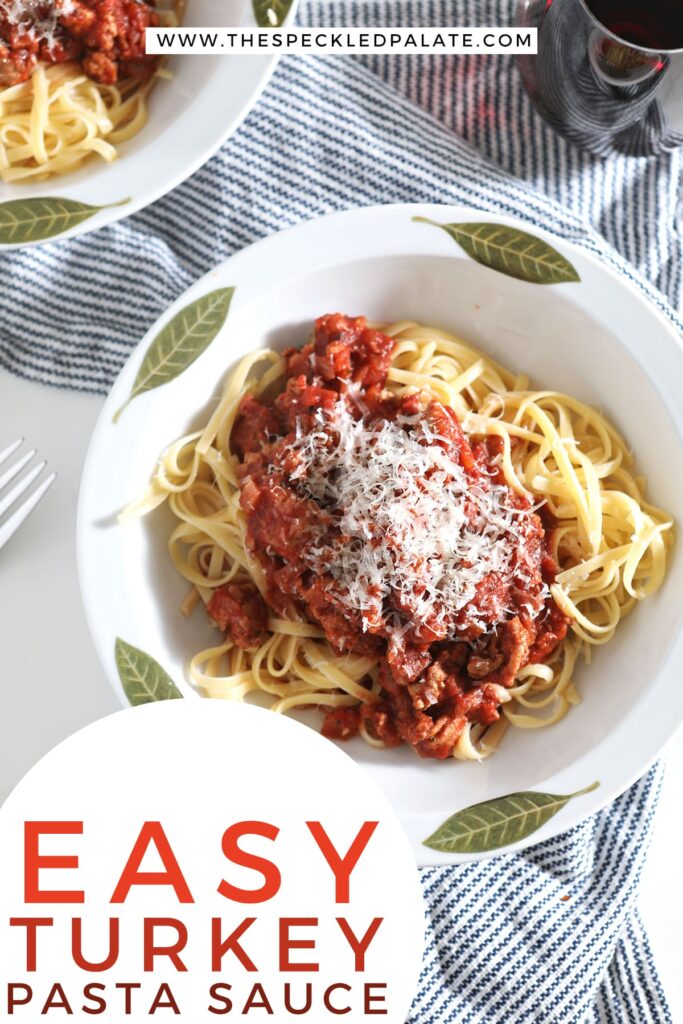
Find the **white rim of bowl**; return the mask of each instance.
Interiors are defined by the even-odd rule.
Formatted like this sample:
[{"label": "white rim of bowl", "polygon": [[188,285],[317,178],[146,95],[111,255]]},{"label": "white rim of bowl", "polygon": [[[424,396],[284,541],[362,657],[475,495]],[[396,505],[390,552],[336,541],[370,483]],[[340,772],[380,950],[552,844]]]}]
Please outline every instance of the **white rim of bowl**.
[{"label": "white rim of bowl", "polygon": [[[274,245],[286,246],[290,239],[325,229],[346,231],[353,220],[402,217],[407,225],[415,215],[450,219],[489,220],[530,231],[574,258],[589,265],[597,274],[607,274],[617,286],[624,288],[659,322],[679,356],[683,359],[683,343],[672,321],[648,299],[637,273],[622,273],[587,250],[523,219],[467,207],[422,203],[380,204],[330,213],[284,229],[244,247],[197,281],[173,303],[139,342],[119,374],[105,402],[93,432],[82,474],[77,516],[77,557],[81,596],[90,633],[106,675],[124,705],[128,706],[119,680],[112,670],[114,630],[104,631],[95,617],[85,573],[87,524],[85,518],[90,476],[100,439],[111,427],[111,417],[120,399],[119,390],[134,373],[150,339],[166,321],[196,295],[202,294],[216,273],[230,267],[232,281],[239,287],[239,268],[242,263],[253,263],[264,249]],[[620,721],[599,743],[603,756],[599,787],[569,804],[533,835],[502,850],[472,855],[442,855],[421,845],[421,840],[442,823],[441,815],[399,813],[413,844],[420,867],[463,863],[517,852],[568,831],[609,804],[650,768],[683,722],[683,692],[678,716],[662,715],[651,722],[646,742],[633,712]],[[541,779],[534,788],[548,792],[569,793],[595,781],[587,776],[596,770],[588,763],[594,750],[546,779]],[[657,678],[676,673],[672,669],[677,646],[683,656],[683,629],[679,624]],[[630,759],[626,773],[614,768],[623,763],[623,751],[629,751]],[[444,254],[435,231],[434,254]],[[453,242],[453,258],[463,258]],[[454,812],[457,807],[444,809],[443,818]],[[416,248],[415,256],[429,251]],[[683,435],[677,432],[683,448]]]}]

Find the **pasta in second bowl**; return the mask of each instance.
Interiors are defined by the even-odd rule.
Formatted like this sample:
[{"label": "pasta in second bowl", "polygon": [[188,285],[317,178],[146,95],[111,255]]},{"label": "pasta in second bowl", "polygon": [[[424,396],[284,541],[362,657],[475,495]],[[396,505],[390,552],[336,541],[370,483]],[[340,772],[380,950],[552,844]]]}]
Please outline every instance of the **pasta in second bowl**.
[{"label": "pasta in second bowl", "polygon": [[[494,700],[500,719],[470,721],[447,753],[467,758],[456,764],[415,757],[410,736],[388,750],[352,737],[343,748],[368,768],[400,812],[423,864],[444,860],[421,846],[429,831],[457,808],[517,790],[573,793],[599,780],[600,786],[543,829],[540,839],[592,812],[641,773],[683,714],[672,665],[681,642],[679,603],[672,596],[683,582],[683,566],[669,524],[683,506],[680,385],[683,356],[674,330],[631,286],[581,252],[552,239],[582,280],[547,288],[515,279],[469,260],[445,233],[413,223],[418,214],[442,223],[466,223],[476,218],[472,211],[410,206],[365,210],[324,218],[265,240],[235,256],[187,294],[146,339],[120,379],[98,425],[84,476],[79,525],[79,557],[86,612],[107,673],[122,693],[114,649],[116,637],[152,656],[189,700],[203,688],[225,698],[263,690],[268,703],[287,700],[285,676],[295,662],[310,675],[293,703],[306,703],[306,687],[320,695],[320,672],[343,711],[360,703],[334,670],[372,689],[377,681],[377,654],[327,653],[315,668],[315,648],[325,647],[324,628],[304,624],[295,642],[281,623],[288,615],[269,613],[269,633],[255,674],[251,662],[256,646],[240,648],[199,609],[186,619],[179,612],[192,583],[209,604],[211,548],[198,537],[206,525],[187,522],[196,511],[216,524],[217,548],[232,550],[234,559],[219,564],[218,585],[255,582],[265,563],[250,566],[239,531],[240,482],[227,466],[220,498],[208,467],[196,476],[206,498],[183,491],[196,449],[228,456],[245,381],[265,375],[266,391],[252,396],[266,405],[284,389],[282,352],[306,343],[316,317],[330,309],[363,315],[394,343],[387,384],[398,400],[427,387],[432,400],[452,407],[474,452],[484,442],[503,471],[508,494],[531,494],[525,515],[538,517],[542,497],[552,511],[547,551],[560,565],[543,580],[562,616],[572,620],[567,638],[553,650],[516,668],[511,700]],[[153,341],[180,312],[229,291],[232,299],[225,323],[204,353],[175,379],[148,393],[138,386]],[[165,502],[145,517],[119,525],[115,517],[146,493],[154,466],[173,438],[185,438],[172,456],[180,477],[169,469],[174,511]],[[358,730],[377,741],[378,722],[365,714]],[[549,715],[558,721],[546,728],[518,728]],[[320,711],[293,710],[319,729]],[[272,350],[253,371],[249,353]],[[175,564],[169,557],[168,542],[175,529]],[[482,686],[506,684],[481,675]],[[245,462],[244,437],[234,451]],[[584,498],[570,496],[577,479]]]},{"label": "pasta in second bowl", "polygon": [[[230,56],[174,57],[164,61],[144,55],[144,31],[146,24],[174,24],[180,19],[189,26],[257,25],[251,0],[167,0],[122,6],[120,40],[109,48],[107,25],[87,21],[100,10],[88,0],[75,5],[67,0],[1,0],[0,5],[0,33],[13,40],[23,25],[41,42],[38,57],[18,44],[10,49],[0,77],[0,210],[8,203],[23,204],[21,208],[5,206],[6,218],[0,218],[0,244],[8,247],[79,233],[126,216],[172,189],[205,162],[244,118],[271,74],[278,59],[269,56],[239,57]],[[42,222],[51,211],[59,215],[47,230]],[[44,203],[40,217],[34,216],[37,202]]]}]

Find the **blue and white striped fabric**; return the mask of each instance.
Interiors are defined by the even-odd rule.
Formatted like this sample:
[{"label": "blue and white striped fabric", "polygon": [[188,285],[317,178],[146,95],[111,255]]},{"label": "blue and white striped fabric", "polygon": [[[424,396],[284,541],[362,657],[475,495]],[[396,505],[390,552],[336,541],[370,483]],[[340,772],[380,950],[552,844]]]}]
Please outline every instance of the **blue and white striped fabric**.
[{"label": "blue and white striped fabric", "polygon": [[[683,259],[676,223],[680,156],[677,152],[655,159],[615,158],[605,164],[574,149],[557,136],[535,115],[509,58],[477,55],[463,58],[419,57],[368,58],[363,64],[350,58],[284,58],[259,104],[230,142],[193,178],[142,213],[92,235],[0,257],[0,365],[26,377],[81,390],[106,392],[133,346],[153,322],[184,289],[216,263],[257,238],[321,213],[372,203],[422,200],[464,203],[487,212],[509,212],[550,228],[648,280],[650,295],[678,307]],[[305,4],[300,20],[319,23],[434,24],[500,24],[512,21],[513,0],[319,0]]]},{"label": "blue and white striped fabric", "polygon": [[661,781],[661,770],[658,766],[604,811],[567,833],[522,853],[455,868],[424,869],[423,884],[430,912],[427,951],[418,994],[408,1024],[654,1024],[670,1024],[671,1018],[652,960],[650,948],[634,905]]},{"label": "blue and white striped fabric", "polygon": [[[534,114],[508,58],[475,56],[470,58],[284,58],[259,104],[231,141],[192,179],[142,213],[93,235],[0,256],[0,365],[26,378],[76,390],[105,393],[136,341],[179,294],[217,262],[264,235],[320,214],[353,206],[406,201],[462,203],[487,213],[507,213],[547,227],[598,255],[632,279],[668,316],[680,303],[682,253],[677,224],[679,153],[648,160],[617,158],[602,164],[558,139]],[[666,1024],[671,1020],[635,908],[638,881],[649,840],[660,777],[655,769],[604,812],[565,835],[523,853],[456,868],[430,869],[422,874],[431,919],[425,967],[409,1024],[568,1024],[580,1022]],[[512,21],[512,0],[317,0],[304,6],[300,19],[317,24],[503,24]]]}]

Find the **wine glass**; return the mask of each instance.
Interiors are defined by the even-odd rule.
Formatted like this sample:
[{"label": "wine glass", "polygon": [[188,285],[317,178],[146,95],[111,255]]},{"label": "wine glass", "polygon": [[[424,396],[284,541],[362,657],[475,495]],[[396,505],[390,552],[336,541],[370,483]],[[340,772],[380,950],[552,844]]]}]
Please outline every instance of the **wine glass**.
[{"label": "wine glass", "polygon": [[683,3],[673,0],[520,0],[516,19],[521,26],[538,28],[538,54],[520,56],[519,63],[525,87],[540,113],[558,131],[583,148],[604,157],[614,150],[640,156],[665,152],[683,145]]}]

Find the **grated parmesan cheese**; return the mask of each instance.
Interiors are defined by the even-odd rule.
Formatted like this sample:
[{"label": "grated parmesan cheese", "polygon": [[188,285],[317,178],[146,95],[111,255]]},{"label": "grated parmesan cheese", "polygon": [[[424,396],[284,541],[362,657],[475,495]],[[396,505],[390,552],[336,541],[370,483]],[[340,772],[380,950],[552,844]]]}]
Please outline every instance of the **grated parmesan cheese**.
[{"label": "grated parmesan cheese", "polygon": [[[365,631],[383,618],[393,635],[403,635],[413,624],[435,626],[445,638],[453,639],[457,631],[457,616],[476,596],[478,585],[493,573],[506,585],[529,583],[537,568],[525,559],[522,541],[527,536],[532,509],[517,509],[508,488],[485,478],[473,481],[438,442],[443,441],[420,416],[399,416],[395,422],[356,419],[342,399],[330,413],[317,412],[317,428],[310,432],[299,431],[289,450],[297,465],[290,478],[300,492],[336,515],[340,535],[330,539],[321,535],[303,554],[311,568],[331,574],[337,584],[334,596],[350,609],[361,613]],[[487,630],[492,624],[487,610],[486,622],[479,621],[475,605],[467,612],[467,623]],[[387,611],[386,598],[398,598],[403,614]],[[527,605],[532,618],[542,609],[542,603],[536,599]],[[497,621],[503,621],[511,609],[497,607]]]},{"label": "grated parmesan cheese", "polygon": [[73,0],[0,0],[0,15],[9,26],[15,26],[28,35],[52,47],[58,41],[60,34],[59,18],[73,9],[74,5]]}]

